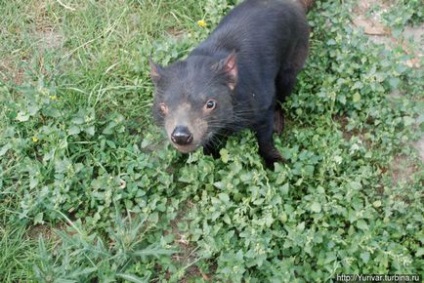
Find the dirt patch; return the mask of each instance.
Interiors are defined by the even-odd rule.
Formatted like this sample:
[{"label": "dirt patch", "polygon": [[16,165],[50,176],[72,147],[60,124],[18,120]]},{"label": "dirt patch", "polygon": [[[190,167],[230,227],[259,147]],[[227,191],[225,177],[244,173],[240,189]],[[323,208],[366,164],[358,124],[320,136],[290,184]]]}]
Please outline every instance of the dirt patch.
[{"label": "dirt patch", "polygon": [[394,37],[390,28],[383,24],[382,14],[388,11],[392,6],[394,4],[387,1],[379,0],[365,1],[367,0],[359,0],[357,6],[355,7],[352,19],[353,25],[364,30],[364,33],[368,35],[370,40],[378,44],[384,44],[389,49],[399,48],[412,57],[411,59],[405,61],[405,65],[411,68],[420,68],[421,66],[420,62],[423,55],[423,51],[416,48],[416,46],[423,46],[424,24],[415,27],[409,26],[405,27],[400,37]]},{"label": "dirt patch", "polygon": [[11,81],[15,84],[17,85],[21,85],[23,83],[24,79],[24,69],[17,66],[12,62],[14,61],[9,58],[5,57],[1,59],[0,66],[0,80],[6,82],[10,80]]},{"label": "dirt patch", "polygon": [[35,225],[30,227],[27,232],[26,235],[29,239],[38,239],[39,237],[53,241],[55,241],[59,240],[59,239],[58,235],[54,232],[55,229],[64,231],[67,227],[64,225],[58,225],[58,226],[53,228],[53,227],[46,225],[42,225],[38,224],[40,225]]},{"label": "dirt patch", "polygon": [[179,30],[175,28],[172,27],[167,30],[168,35],[171,37],[176,38],[174,39],[179,39],[183,38],[186,34],[187,33],[183,30]]},{"label": "dirt patch", "polygon": [[410,38],[415,42],[416,42],[422,47],[424,43],[424,24],[419,25],[414,27],[410,26],[405,27],[403,34],[406,38]]},{"label": "dirt patch", "polygon": [[34,36],[37,40],[37,45],[40,51],[44,51],[50,49],[54,49],[62,47],[65,41],[65,37],[63,35],[56,31],[52,28],[47,27],[41,31],[37,31]]},{"label": "dirt patch", "polygon": [[[378,0],[359,0],[353,14],[352,21],[353,25],[364,30],[364,33],[368,35],[370,40],[377,44],[384,44],[388,50],[398,49],[402,50],[405,54],[410,56],[410,59],[404,61],[405,65],[410,68],[422,68],[422,60],[424,56],[424,52],[422,48],[424,45],[424,24],[414,27],[410,26],[406,26],[403,30],[401,35],[397,37],[393,37],[391,29],[383,24],[382,14],[388,11],[394,4],[388,1]],[[424,162],[424,135],[414,146],[418,151],[421,158]],[[393,177],[395,181],[399,180],[399,176],[405,174],[413,174],[408,170],[407,170],[401,174],[394,173]],[[391,96],[401,96],[402,94],[399,90],[394,90]],[[395,173],[400,171],[395,169]],[[399,160],[395,160],[396,164]]]},{"label": "dirt patch", "polygon": [[[370,35],[376,35],[381,36],[386,35],[390,35],[391,33],[390,29],[382,24],[381,18],[381,14],[386,11],[389,7],[387,3],[381,1],[375,0],[370,1],[366,0],[359,0],[357,5],[354,10],[354,15],[352,19],[354,25],[364,29],[365,34]],[[378,12],[370,12],[377,4],[379,7]]]},{"label": "dirt patch", "polygon": [[416,173],[418,169],[416,165],[412,164],[411,163],[407,156],[405,156],[399,155],[401,156],[396,156],[391,165],[390,171],[394,182],[394,184],[405,183],[412,182],[412,176]]},{"label": "dirt patch", "polygon": [[[186,267],[184,276],[179,282],[185,283],[188,282],[192,282],[192,279],[201,277],[205,281],[212,281],[212,275],[206,274],[199,269],[195,264],[198,259],[198,256],[196,252],[197,247],[186,238],[185,234],[181,232],[177,224],[184,221],[184,216],[187,212],[194,204],[189,201],[187,201],[186,205],[183,205],[184,208],[180,211],[177,217],[172,221],[171,226],[171,232],[175,237],[174,243],[179,247],[179,253],[175,254],[172,258],[175,262],[177,262],[182,266]],[[217,268],[211,268],[213,270]]]},{"label": "dirt patch", "polygon": [[[413,68],[418,68],[422,67],[421,65],[422,59],[424,56],[424,52],[422,48],[424,45],[424,24],[413,27],[409,26],[404,29],[403,34],[404,39],[402,43],[403,48],[407,54],[412,54],[414,57],[406,61],[406,66]],[[411,41],[416,44],[411,44],[410,41]],[[418,48],[414,47],[418,45]]]},{"label": "dirt patch", "polygon": [[48,11],[48,6],[52,5],[51,1],[34,1],[33,4],[28,12],[29,17],[29,21],[33,22],[35,27],[33,34],[34,40],[36,41],[38,49],[41,51],[45,51],[47,49],[52,49],[61,47],[64,44],[65,38],[63,34],[56,30],[54,28],[55,23],[53,23]]},{"label": "dirt patch", "polygon": [[424,162],[424,135],[419,141],[414,144],[415,147],[418,151],[420,157],[423,162]]}]

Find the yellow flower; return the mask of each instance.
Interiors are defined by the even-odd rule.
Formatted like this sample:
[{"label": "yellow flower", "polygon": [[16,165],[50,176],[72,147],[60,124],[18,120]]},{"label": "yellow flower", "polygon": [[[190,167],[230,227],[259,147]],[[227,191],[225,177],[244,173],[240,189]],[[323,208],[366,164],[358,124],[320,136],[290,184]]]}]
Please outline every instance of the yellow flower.
[{"label": "yellow flower", "polygon": [[208,25],[207,24],[205,20],[200,20],[198,21],[197,22],[198,26],[204,28]]},{"label": "yellow flower", "polygon": [[50,98],[52,100],[57,100],[57,96],[55,95],[51,95]]},{"label": "yellow flower", "polygon": [[32,139],[33,142],[36,143],[40,140],[35,136],[33,136]]}]

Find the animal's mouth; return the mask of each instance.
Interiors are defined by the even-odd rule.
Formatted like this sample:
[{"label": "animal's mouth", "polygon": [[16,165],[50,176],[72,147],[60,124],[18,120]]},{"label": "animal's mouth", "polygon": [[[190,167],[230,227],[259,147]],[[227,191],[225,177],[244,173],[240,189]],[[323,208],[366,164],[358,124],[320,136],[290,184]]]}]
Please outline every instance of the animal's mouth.
[{"label": "animal's mouth", "polygon": [[176,144],[171,141],[172,145],[179,151],[183,153],[188,153],[192,152],[196,150],[200,147],[201,144],[199,143],[194,143],[186,145],[180,145]]}]

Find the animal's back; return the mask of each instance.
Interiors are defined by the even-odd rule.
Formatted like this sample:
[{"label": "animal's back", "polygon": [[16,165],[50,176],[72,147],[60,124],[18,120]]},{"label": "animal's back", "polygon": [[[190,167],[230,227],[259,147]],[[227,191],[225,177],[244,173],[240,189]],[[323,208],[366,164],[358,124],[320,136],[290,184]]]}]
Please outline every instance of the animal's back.
[{"label": "animal's back", "polygon": [[[244,64],[246,59],[250,65],[263,66],[265,70],[270,68],[268,62],[272,62],[279,59],[283,65],[288,58],[290,61],[292,47],[299,42],[307,46],[309,32],[303,8],[292,0],[247,0],[228,13],[207,40],[200,45],[197,49],[201,50],[206,48],[213,52],[226,51],[236,51],[238,55],[238,64]],[[253,59],[258,62],[252,62]]]}]

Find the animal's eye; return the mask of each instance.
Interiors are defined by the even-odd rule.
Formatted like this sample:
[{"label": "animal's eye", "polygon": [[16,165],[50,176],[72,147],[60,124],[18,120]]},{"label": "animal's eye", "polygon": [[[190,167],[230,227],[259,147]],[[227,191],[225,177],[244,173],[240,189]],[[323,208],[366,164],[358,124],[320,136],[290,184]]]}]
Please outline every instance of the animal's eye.
[{"label": "animal's eye", "polygon": [[215,100],[211,99],[209,99],[206,103],[205,105],[206,109],[210,110],[214,110],[212,109],[216,108],[216,104],[217,104]]}]

